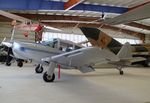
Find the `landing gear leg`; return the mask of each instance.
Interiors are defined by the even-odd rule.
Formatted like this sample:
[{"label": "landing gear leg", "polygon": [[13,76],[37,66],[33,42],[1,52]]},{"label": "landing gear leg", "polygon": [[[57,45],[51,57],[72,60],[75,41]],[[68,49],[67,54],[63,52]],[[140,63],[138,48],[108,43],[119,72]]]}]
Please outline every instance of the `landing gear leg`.
[{"label": "landing gear leg", "polygon": [[123,75],[125,73],[121,70],[119,71],[120,75]]},{"label": "landing gear leg", "polygon": [[119,66],[118,65],[117,70],[119,70],[119,74],[122,75],[124,74],[124,71],[123,71],[121,66]]},{"label": "landing gear leg", "polygon": [[23,61],[21,60],[19,60],[17,66],[19,67],[23,67]]},{"label": "landing gear leg", "polygon": [[6,61],[6,66],[11,66],[11,60],[14,58],[10,56],[12,53],[12,49],[10,48],[8,48],[8,51]]},{"label": "landing gear leg", "polygon": [[55,78],[54,69],[55,71],[56,64],[53,62],[51,62],[49,66],[48,71],[43,74],[43,80],[46,82],[53,82]]},{"label": "landing gear leg", "polygon": [[6,62],[6,66],[11,66],[11,63],[10,62]]},{"label": "landing gear leg", "polygon": [[38,64],[36,68],[35,67],[35,72],[38,73],[42,73],[43,72],[43,68],[41,64]]}]

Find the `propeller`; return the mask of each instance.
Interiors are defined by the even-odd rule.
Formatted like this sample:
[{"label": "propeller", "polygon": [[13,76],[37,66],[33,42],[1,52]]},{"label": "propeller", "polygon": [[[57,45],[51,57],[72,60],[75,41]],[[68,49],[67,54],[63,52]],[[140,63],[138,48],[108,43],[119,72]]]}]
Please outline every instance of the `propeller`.
[{"label": "propeller", "polygon": [[4,46],[3,51],[6,51],[7,53],[6,60],[5,61],[7,66],[10,66],[11,64],[11,62],[13,58],[12,54],[13,55],[12,50],[11,46],[12,48],[12,43],[8,42],[6,42],[6,37],[2,40],[1,45]]}]

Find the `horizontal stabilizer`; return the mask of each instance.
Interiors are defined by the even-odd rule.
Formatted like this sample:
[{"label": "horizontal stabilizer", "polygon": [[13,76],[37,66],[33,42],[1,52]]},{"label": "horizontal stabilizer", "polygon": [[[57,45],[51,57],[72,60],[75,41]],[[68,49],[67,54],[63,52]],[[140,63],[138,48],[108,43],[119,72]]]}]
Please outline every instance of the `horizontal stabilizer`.
[{"label": "horizontal stabilizer", "polygon": [[143,57],[134,57],[129,61],[132,63],[136,62],[145,61],[147,59]]},{"label": "horizontal stabilizer", "polygon": [[90,66],[85,66],[78,69],[83,73],[91,72],[95,71],[94,68],[93,68]]}]

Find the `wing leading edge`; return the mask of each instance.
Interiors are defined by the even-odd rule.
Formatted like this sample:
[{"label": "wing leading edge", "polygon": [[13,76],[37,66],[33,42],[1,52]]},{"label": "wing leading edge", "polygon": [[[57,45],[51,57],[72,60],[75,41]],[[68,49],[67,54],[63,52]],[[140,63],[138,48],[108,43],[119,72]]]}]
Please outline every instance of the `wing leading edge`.
[{"label": "wing leading edge", "polygon": [[43,59],[41,60],[48,62],[55,62],[55,63],[63,65],[67,67],[71,67],[81,70],[79,71],[86,73],[84,72],[89,72],[95,70],[91,67],[97,63],[102,64],[102,63],[106,63],[110,61],[118,61],[120,60],[115,54],[110,51],[106,49],[102,49],[95,47],[86,47],[88,48],[83,48],[69,52],[54,56],[50,57],[52,58]]},{"label": "wing leading edge", "polygon": [[146,4],[137,8],[131,10],[123,14],[118,16],[111,19],[108,19],[103,22],[104,23],[111,25],[125,24],[130,22],[140,20],[145,19],[150,17],[150,10],[149,12],[150,8],[150,2]]}]

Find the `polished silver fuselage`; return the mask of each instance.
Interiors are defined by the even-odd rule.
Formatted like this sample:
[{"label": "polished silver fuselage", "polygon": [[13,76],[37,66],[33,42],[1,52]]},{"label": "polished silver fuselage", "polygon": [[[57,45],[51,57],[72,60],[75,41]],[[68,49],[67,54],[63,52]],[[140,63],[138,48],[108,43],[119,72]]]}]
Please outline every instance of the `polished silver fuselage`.
[{"label": "polished silver fuselage", "polygon": [[59,50],[56,48],[54,48],[40,44],[36,43],[20,42],[14,42],[13,44],[13,48],[12,48],[14,55],[16,58],[27,59],[31,59],[35,61],[36,62],[41,63],[41,60],[42,58],[51,57],[55,55],[57,55],[65,52],[62,52],[64,51]]}]

